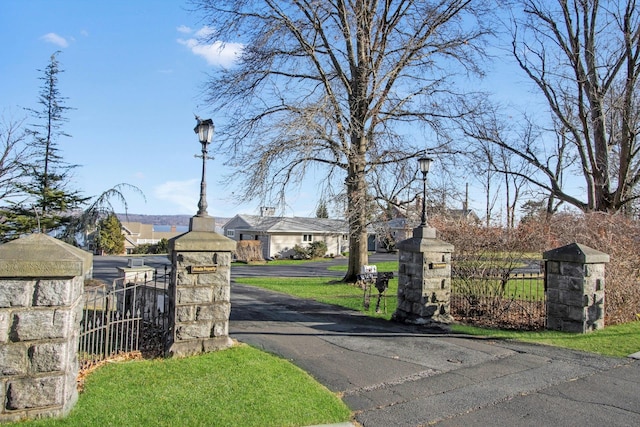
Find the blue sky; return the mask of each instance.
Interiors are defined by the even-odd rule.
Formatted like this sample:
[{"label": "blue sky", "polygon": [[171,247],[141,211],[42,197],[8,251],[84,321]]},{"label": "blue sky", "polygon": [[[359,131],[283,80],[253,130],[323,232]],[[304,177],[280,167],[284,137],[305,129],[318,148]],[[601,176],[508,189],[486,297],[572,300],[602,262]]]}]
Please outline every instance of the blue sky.
[{"label": "blue sky", "polygon": [[[120,183],[128,183],[141,189],[147,200],[134,193],[127,193],[129,212],[144,214],[196,214],[202,161],[193,157],[200,152],[200,145],[193,131],[194,113],[218,123],[223,115],[208,110],[201,95],[208,74],[221,65],[228,65],[240,46],[230,42],[222,52],[218,46],[203,46],[198,41],[199,33],[207,30],[198,14],[188,11],[188,2],[180,0],[0,0],[0,30],[4,42],[0,51],[0,120],[8,121],[26,116],[23,107],[36,108],[42,73],[52,53],[62,51],[58,58],[64,72],[59,75],[59,89],[71,110],[63,129],[73,137],[59,140],[64,160],[82,166],[76,170],[74,186],[88,196],[94,196]],[[231,171],[224,166],[224,157],[215,155],[215,136],[209,152],[217,158],[208,162],[207,185],[208,213],[213,216],[230,217],[238,213],[258,213],[258,203],[239,206],[234,201],[234,188],[222,187],[220,178]],[[504,102],[515,99],[529,103],[522,75],[511,65],[498,61],[488,71],[487,85]],[[308,184],[289,193],[285,215],[314,216],[318,197],[312,176],[307,179]],[[471,206],[482,214],[485,197],[477,180],[469,179]],[[124,212],[124,206],[115,205],[116,212]],[[436,173],[439,165],[435,163],[432,174]],[[466,183],[460,182],[460,192]]]},{"label": "blue sky", "polygon": [[[202,103],[201,91],[207,74],[221,64],[228,64],[238,46],[231,44],[222,53],[218,46],[202,46],[197,41],[198,31],[206,31],[196,14],[188,11],[186,1],[133,0],[0,0],[0,31],[4,40],[0,53],[0,115],[5,121],[26,116],[23,107],[36,108],[42,73],[52,53],[61,51],[58,58],[64,72],[60,74],[58,87],[68,106],[76,109],[68,112],[64,130],[73,137],[58,140],[66,162],[80,165],[75,174],[76,187],[90,197],[123,182],[139,187],[145,195],[146,200],[134,193],[127,193],[130,213],[155,214],[196,214],[202,161],[193,157],[200,152],[200,145],[194,131],[194,113],[217,120]],[[233,188],[222,188],[218,182],[222,173],[227,173],[219,157],[207,164],[207,193],[209,215],[229,217],[237,213],[256,213],[257,205],[237,206],[233,201]],[[315,210],[315,196],[300,193],[292,197],[287,215],[312,215]],[[210,151],[215,157],[215,136]]]}]

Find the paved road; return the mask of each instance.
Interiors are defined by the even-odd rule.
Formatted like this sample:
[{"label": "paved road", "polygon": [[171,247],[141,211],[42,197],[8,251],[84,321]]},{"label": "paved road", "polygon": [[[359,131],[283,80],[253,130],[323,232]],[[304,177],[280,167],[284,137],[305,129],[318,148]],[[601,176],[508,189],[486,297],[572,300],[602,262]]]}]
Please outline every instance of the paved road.
[{"label": "paved road", "polygon": [[345,402],[356,414],[356,421],[364,426],[418,426],[432,424],[443,426],[489,425],[494,426],[582,426],[599,425],[640,426],[640,360],[617,359],[550,347],[496,341],[451,335],[441,330],[431,330],[373,319],[334,307],[233,283],[230,335],[234,338],[286,358],[312,375],[331,390],[340,394]]}]

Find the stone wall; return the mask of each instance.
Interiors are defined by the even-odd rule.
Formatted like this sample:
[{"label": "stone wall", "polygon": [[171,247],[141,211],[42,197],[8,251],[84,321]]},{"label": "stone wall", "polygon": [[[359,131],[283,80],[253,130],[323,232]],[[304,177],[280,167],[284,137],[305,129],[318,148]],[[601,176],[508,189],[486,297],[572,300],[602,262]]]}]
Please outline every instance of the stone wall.
[{"label": "stone wall", "polygon": [[66,415],[77,401],[76,377],[78,373],[77,351],[80,321],[82,314],[82,300],[85,277],[91,274],[92,255],[42,234],[35,234],[0,246],[0,403],[0,422],[16,421],[23,419]]},{"label": "stone wall", "polygon": [[604,315],[605,293],[605,264],[609,262],[609,255],[580,244],[574,243],[544,253],[542,257],[546,260],[545,276],[547,308],[547,329],[560,331],[584,333],[605,327]]},{"label": "stone wall", "polygon": [[230,282],[231,252],[236,248],[236,242],[213,232],[191,231],[169,241],[169,247],[173,269],[169,293],[172,300],[169,311],[172,332],[170,336],[166,353],[170,356],[185,356],[227,348],[233,344],[228,335],[231,306],[230,299]]},{"label": "stone wall", "polygon": [[403,241],[398,244],[399,254],[398,303],[396,311],[393,315],[394,320],[410,323],[421,324],[428,324],[433,323],[446,324],[452,321],[450,313],[451,278],[451,255],[454,246],[435,238],[435,229],[419,227],[414,230],[412,238]]}]

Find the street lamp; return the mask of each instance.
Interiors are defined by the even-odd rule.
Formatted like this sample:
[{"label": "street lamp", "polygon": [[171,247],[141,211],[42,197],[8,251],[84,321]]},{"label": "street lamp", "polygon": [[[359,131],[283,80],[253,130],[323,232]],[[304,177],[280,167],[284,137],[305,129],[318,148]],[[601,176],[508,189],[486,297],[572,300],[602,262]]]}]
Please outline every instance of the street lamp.
[{"label": "street lamp", "polygon": [[198,205],[198,211],[196,215],[198,217],[208,217],[206,197],[206,180],[205,176],[206,172],[206,160],[209,159],[208,155],[208,146],[211,142],[214,130],[214,125],[212,119],[202,119],[196,116],[197,124],[193,131],[198,134],[199,140],[202,146],[202,156],[197,155],[194,157],[201,157],[203,161],[202,168],[202,173],[200,189],[200,199]]},{"label": "street lamp", "polygon": [[423,178],[423,191],[422,206],[421,227],[426,227],[427,223],[426,222],[426,178],[428,171],[429,173],[430,166],[434,159],[423,156],[418,159],[420,170],[422,174]]}]

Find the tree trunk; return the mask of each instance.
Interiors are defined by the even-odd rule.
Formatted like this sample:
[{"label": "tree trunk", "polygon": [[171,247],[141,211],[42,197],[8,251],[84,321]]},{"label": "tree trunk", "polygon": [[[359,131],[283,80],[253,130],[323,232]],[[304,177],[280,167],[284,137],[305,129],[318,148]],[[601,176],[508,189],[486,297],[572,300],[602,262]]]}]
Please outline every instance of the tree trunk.
[{"label": "tree trunk", "polygon": [[367,190],[364,167],[365,163],[365,155],[356,155],[356,159],[351,161],[346,182],[348,197],[349,238],[349,246],[348,269],[343,281],[348,282],[355,282],[360,271],[361,266],[368,264],[367,225]]}]

